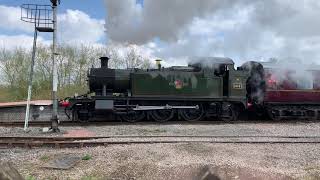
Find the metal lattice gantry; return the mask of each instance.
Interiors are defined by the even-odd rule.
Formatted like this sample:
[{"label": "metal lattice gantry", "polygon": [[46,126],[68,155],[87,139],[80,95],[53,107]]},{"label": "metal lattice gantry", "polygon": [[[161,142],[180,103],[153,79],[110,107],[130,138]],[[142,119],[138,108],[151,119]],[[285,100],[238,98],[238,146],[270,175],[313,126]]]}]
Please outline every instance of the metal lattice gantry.
[{"label": "metal lattice gantry", "polygon": [[40,32],[52,32],[54,31],[53,24],[53,12],[52,7],[51,5],[47,5],[27,4],[23,4],[21,7],[21,20],[25,22],[32,23],[34,24],[36,29]]}]

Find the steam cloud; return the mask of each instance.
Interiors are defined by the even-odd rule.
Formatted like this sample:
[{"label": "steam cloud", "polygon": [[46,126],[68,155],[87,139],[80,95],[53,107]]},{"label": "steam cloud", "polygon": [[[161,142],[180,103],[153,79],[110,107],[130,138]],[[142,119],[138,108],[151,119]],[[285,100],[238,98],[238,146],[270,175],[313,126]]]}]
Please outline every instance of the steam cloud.
[{"label": "steam cloud", "polygon": [[105,0],[108,14],[106,26],[107,32],[112,40],[120,42],[126,42],[140,44],[146,43],[156,38],[166,41],[177,41],[179,32],[192,22],[192,20],[196,17],[202,18],[213,13],[218,10],[232,7],[237,2],[230,0],[223,0],[225,1],[217,0],[172,0],[145,0],[143,5],[137,4],[135,0]]},{"label": "steam cloud", "polygon": [[274,80],[277,85],[284,85],[288,83],[292,86],[293,84],[293,87],[277,87],[278,88],[309,89],[319,89],[320,85],[319,80],[320,80],[319,73],[320,67],[319,65],[311,64],[304,63],[297,59],[287,59],[277,60],[275,59],[271,61],[263,63],[263,65],[267,71],[272,76],[268,79]]},{"label": "steam cloud", "polygon": [[320,1],[316,0],[258,0],[254,1],[250,0],[242,0],[238,1],[230,0],[144,0],[143,6],[136,3],[136,0],[105,0],[108,15],[106,21],[107,36],[112,42],[137,44],[143,46],[147,46],[156,39],[162,44],[150,47],[156,56],[166,59],[190,56],[225,56],[230,57],[240,63],[249,60],[265,60],[274,57],[282,59],[289,57],[295,57],[309,61],[317,62],[320,57],[318,52],[320,51],[320,22],[315,19],[320,16]]}]

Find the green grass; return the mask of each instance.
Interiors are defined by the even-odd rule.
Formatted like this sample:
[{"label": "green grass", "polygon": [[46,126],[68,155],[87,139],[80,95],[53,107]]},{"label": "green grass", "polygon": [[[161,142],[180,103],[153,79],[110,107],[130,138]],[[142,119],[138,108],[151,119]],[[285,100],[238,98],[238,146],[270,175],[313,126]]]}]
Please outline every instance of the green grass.
[{"label": "green grass", "polygon": [[36,178],[34,176],[30,175],[26,177],[26,180],[36,180]]},{"label": "green grass", "polygon": [[48,155],[44,155],[40,157],[41,162],[42,161],[46,161],[45,162],[49,160],[49,156]]},{"label": "green grass", "polygon": [[87,154],[81,158],[83,159],[81,160],[88,160],[92,159],[92,156],[88,154]]},{"label": "green grass", "polygon": [[8,89],[3,87],[0,87],[0,102],[8,102],[8,100],[10,97],[10,93]]},{"label": "green grass", "polygon": [[[0,102],[24,101],[26,100],[26,96],[27,90],[26,88],[11,88],[3,86],[0,86]],[[75,93],[80,94],[78,95],[84,94],[88,92],[88,90],[87,86],[83,85],[69,85],[71,86],[67,86],[61,87],[58,91],[58,97],[59,99],[63,99],[66,97],[71,97],[75,95]],[[45,87],[33,87],[32,98],[32,100],[40,100],[51,99],[51,89],[49,89]]]}]

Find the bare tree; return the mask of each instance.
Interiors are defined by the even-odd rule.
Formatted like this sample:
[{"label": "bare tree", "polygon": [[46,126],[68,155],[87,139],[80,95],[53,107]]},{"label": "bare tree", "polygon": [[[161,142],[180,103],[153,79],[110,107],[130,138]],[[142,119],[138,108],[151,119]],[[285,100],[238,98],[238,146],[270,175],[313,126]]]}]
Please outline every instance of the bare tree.
[{"label": "bare tree", "polygon": [[1,68],[3,76],[4,82],[10,90],[10,91],[12,95],[11,100],[23,99],[26,94],[25,90],[27,86],[27,80],[26,76],[29,69],[30,60],[29,62],[28,59],[30,59],[30,54],[28,53],[24,50],[20,48],[17,48],[12,51],[4,51],[6,50],[1,51],[2,55],[1,56],[2,58],[6,58],[1,60],[3,64],[2,64]]},{"label": "bare tree", "polygon": [[148,57],[147,57],[134,45],[124,46],[111,44],[106,47],[106,55],[111,58],[110,65],[111,67],[121,69],[144,68],[150,68],[151,64]]},{"label": "bare tree", "polygon": [[[151,68],[150,58],[145,56],[135,45],[127,46],[120,46],[111,44],[105,47],[99,47],[87,45],[82,45],[77,47],[68,45],[61,45],[58,49],[59,55],[57,58],[58,68],[59,94],[60,98],[72,95],[76,93],[80,94],[88,91],[87,82],[86,83],[88,69],[92,67],[99,67],[100,65],[99,57],[103,56],[107,56],[111,58],[109,65],[112,68],[118,69],[133,68]],[[0,49],[0,65],[1,85],[7,89],[11,97],[1,98],[2,94],[0,90],[0,99],[17,100],[22,100],[26,98],[27,86],[31,57],[31,52],[21,48],[17,48],[13,50]],[[40,44],[37,49],[36,59],[34,72],[33,91],[33,99],[46,99],[51,97],[52,73],[51,48]]]}]

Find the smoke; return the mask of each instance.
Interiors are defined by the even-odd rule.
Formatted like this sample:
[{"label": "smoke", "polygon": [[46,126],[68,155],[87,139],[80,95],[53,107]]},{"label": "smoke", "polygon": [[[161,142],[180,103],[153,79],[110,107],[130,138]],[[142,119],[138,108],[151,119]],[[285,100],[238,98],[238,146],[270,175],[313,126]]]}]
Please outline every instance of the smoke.
[{"label": "smoke", "polygon": [[270,88],[279,89],[300,89],[302,90],[319,89],[320,85],[319,80],[319,75],[320,67],[319,65],[311,64],[304,62],[299,59],[293,58],[288,58],[280,60],[274,59],[270,61],[263,64],[268,73],[267,74],[268,83]]},{"label": "smoke", "polygon": [[240,67],[240,68],[249,72],[250,76],[247,80],[246,84],[246,88],[248,95],[249,103],[260,104],[263,102],[265,93],[266,86],[265,85],[265,72],[263,67],[260,63],[252,61],[250,61],[245,63]]},{"label": "smoke", "polygon": [[198,69],[207,68],[212,69],[216,75],[222,75],[227,70],[225,67],[225,65],[234,65],[234,64],[233,60],[229,58],[217,57],[188,57],[188,59],[187,61],[189,66],[197,67]]},{"label": "smoke", "polygon": [[106,22],[106,26],[108,37],[114,41],[128,43],[143,44],[153,40],[153,39],[158,38],[163,41],[177,41],[180,32],[188,26],[196,18],[203,18],[219,10],[226,9],[231,7],[238,3],[231,0],[226,0],[222,1],[218,0],[174,0],[145,0],[142,8],[142,4],[136,4],[135,0],[105,0],[108,16]]},{"label": "smoke", "polygon": [[[137,4],[135,0],[105,0],[107,10],[106,27],[108,39],[113,42],[137,44],[146,47],[153,51],[153,55],[165,59],[169,59],[177,64],[179,60],[189,56],[223,56],[232,58],[238,64],[248,60],[265,60],[274,57],[281,59],[288,57],[297,57],[301,59],[318,63],[320,47],[320,22],[315,19],[320,16],[320,1],[316,0],[258,0],[254,1],[244,0],[235,1],[231,0],[222,1],[218,0],[145,0],[143,5]],[[156,46],[148,47],[149,42]]]}]

